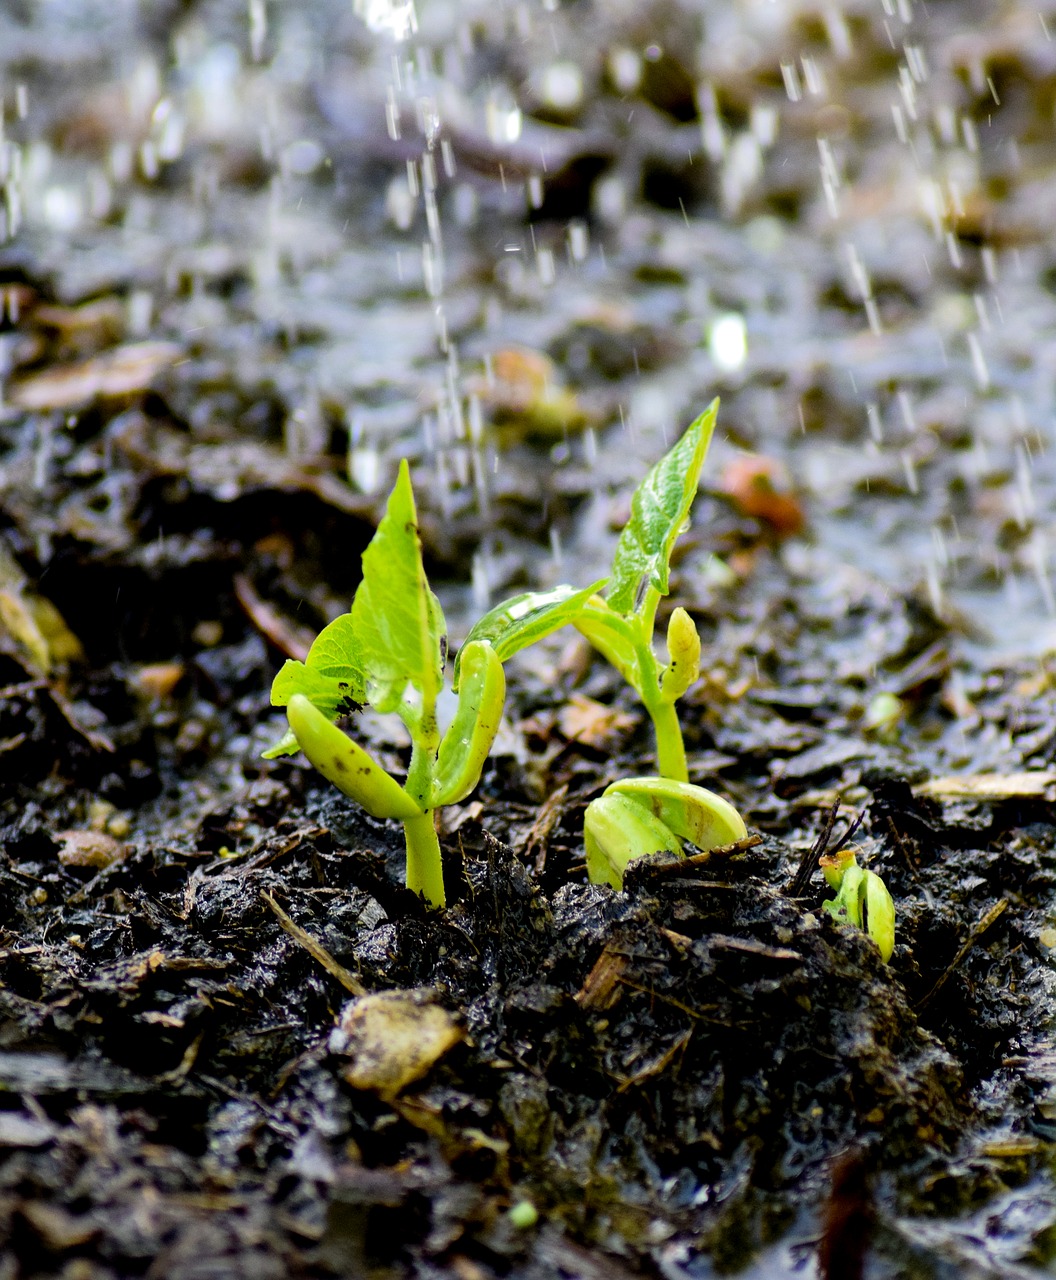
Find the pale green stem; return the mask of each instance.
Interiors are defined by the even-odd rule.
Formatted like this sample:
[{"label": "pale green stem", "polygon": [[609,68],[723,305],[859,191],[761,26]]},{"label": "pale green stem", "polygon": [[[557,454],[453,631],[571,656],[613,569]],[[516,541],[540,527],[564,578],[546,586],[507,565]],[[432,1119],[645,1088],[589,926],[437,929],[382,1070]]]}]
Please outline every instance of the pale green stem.
[{"label": "pale green stem", "polygon": [[431,793],[440,739],[434,700],[422,706],[417,722],[409,727],[412,739],[412,752],[404,788],[414,801],[423,810],[427,807]]},{"label": "pale green stem", "polygon": [[413,893],[422,893],[431,905],[441,907],[445,905],[445,897],[441,853],[435,825],[434,811],[431,810],[403,821],[406,839],[406,885]]},{"label": "pale green stem", "polygon": [[681,782],[688,782],[688,769],[680,724],[674,705],[666,702],[661,698],[657,663],[652,646],[656,611],[661,595],[654,587],[648,587],[641,609],[633,621],[638,625],[635,645],[641,677],[641,694],[643,702],[652,720],[655,732],[657,753],[657,771],[660,776]]},{"label": "pale green stem", "polygon": [[414,893],[422,893],[431,905],[442,907],[445,903],[441,853],[436,831],[434,811],[428,805],[435,773],[440,735],[436,716],[435,699],[424,701],[414,724],[408,726],[412,736],[412,752],[404,787],[405,792],[424,810],[421,815],[404,820],[406,843],[406,884]]},{"label": "pale green stem", "polygon": [[660,776],[681,782],[688,782],[688,769],[683,739],[675,705],[658,700],[651,705],[646,704],[654,725],[657,748],[657,771]]},{"label": "pale green stem", "polygon": [[661,595],[657,589],[650,585],[646,590],[640,607],[636,614],[642,636],[650,647],[655,626],[655,618]]}]

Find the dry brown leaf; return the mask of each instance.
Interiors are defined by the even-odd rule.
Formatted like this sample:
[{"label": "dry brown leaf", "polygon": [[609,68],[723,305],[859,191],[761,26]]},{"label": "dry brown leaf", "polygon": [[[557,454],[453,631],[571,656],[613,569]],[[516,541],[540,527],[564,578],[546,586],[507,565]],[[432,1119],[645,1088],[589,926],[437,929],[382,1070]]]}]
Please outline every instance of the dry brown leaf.
[{"label": "dry brown leaf", "polygon": [[636,721],[634,717],[624,712],[606,706],[580,694],[574,694],[562,708],[559,715],[559,728],[565,738],[595,749],[603,749],[616,743],[622,735],[634,728]]},{"label": "dry brown leaf", "polygon": [[741,513],[757,519],[768,526],[778,537],[790,537],[801,531],[804,524],[803,510],[792,489],[791,477],[781,462],[767,456],[747,454],[730,461],[723,471],[720,487],[730,498]]},{"label": "dry brown leaf", "polygon": [[159,662],[141,666],[134,671],[130,679],[130,683],[139,695],[147,698],[163,700],[171,695],[184,674],[185,668],[183,664],[178,662]]}]

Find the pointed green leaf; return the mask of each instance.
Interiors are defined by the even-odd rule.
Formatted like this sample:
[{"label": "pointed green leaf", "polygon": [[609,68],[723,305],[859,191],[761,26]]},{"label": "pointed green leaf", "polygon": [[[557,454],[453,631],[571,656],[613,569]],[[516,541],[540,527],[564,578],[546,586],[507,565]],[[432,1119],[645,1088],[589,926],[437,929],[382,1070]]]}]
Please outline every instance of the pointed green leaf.
[{"label": "pointed green leaf", "polygon": [[352,615],[357,652],[366,680],[366,699],[380,712],[400,710],[408,685],[418,692],[421,707],[432,709],[443,681],[442,641],[445,627],[442,609],[428,585],[422,562],[416,511],[407,462],[403,460],[385,514],[362,557],[363,577],[353,602]]},{"label": "pointed green leaf", "polygon": [[[578,631],[616,668],[631,687],[642,695],[642,678],[638,655],[631,632],[631,626],[624,616],[615,612],[601,596],[593,596],[573,620]],[[659,663],[654,660],[654,668],[659,672]]]},{"label": "pointed green leaf", "polygon": [[260,754],[263,759],[275,759],[282,756],[295,754],[299,749],[299,744],[292,730],[288,729],[277,743]]},{"label": "pointed green leaf", "polygon": [[354,708],[353,704],[363,703],[365,695],[363,672],[357,658],[351,614],[343,614],[326,626],[313,643],[304,663],[288,659],[273,680],[270,703],[274,706],[287,706],[292,695],[299,693],[309,698],[318,709],[332,719]]},{"label": "pointed green leaf", "polygon": [[[502,662],[520,650],[540,640],[568,623],[573,622],[590,597],[605,584],[603,579],[586,588],[579,589],[564,584],[546,592],[526,592],[510,598],[493,608],[474,625],[467,636],[466,644],[475,641],[488,641]],[[455,664],[454,683],[457,691],[460,676],[461,650]]]},{"label": "pointed green leaf", "polygon": [[714,430],[718,404],[717,398],[691,425],[677,443],[651,470],[633,495],[631,517],[621,534],[616,550],[607,598],[610,606],[618,613],[626,615],[635,611],[640,586],[645,579],[662,595],[668,593],[670,556],[675,542],[685,526],[697,489],[700,471]]}]

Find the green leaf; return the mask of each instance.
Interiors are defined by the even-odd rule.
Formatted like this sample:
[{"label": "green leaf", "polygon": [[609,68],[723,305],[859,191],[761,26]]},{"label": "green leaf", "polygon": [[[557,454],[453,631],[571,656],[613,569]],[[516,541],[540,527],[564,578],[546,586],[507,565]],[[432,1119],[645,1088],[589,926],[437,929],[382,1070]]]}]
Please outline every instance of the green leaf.
[{"label": "green leaf", "polygon": [[[315,639],[304,662],[288,659],[274,678],[271,691],[271,705],[287,707],[293,695],[303,695],[324,715],[332,721],[357,708],[365,699],[364,677],[357,656],[351,615],[346,613],[331,622]],[[288,733],[280,742],[263,754],[266,759],[294,753],[298,747]]]},{"label": "green leaf", "polygon": [[288,659],[273,680],[270,703],[274,706],[286,706],[295,693],[303,694],[323,713],[334,719],[365,699],[364,676],[357,655],[351,614],[343,614],[326,626],[314,640],[304,663]]},{"label": "green leaf", "polygon": [[279,741],[271,747],[261,753],[263,759],[275,759],[282,756],[296,754],[299,749],[299,744],[293,731],[288,729]]},{"label": "green leaf", "polygon": [[430,715],[443,682],[442,640],[446,628],[440,603],[429,589],[422,562],[416,511],[407,462],[403,460],[385,514],[362,558],[363,578],[355,596],[351,613],[358,656],[366,679],[366,700],[380,712],[407,711],[404,700],[408,685],[418,692],[421,707]]},{"label": "green leaf", "polygon": [[[605,600],[598,596],[593,596],[574,619],[575,628],[616,668],[631,687],[641,696],[643,684],[638,655],[628,619],[614,611]],[[655,671],[659,672],[659,663],[654,660]]]},{"label": "green leaf", "polygon": [[[605,583],[603,579],[581,590],[564,584],[546,592],[527,592],[510,598],[493,608],[474,625],[467,636],[466,644],[475,641],[488,641],[502,662],[520,650],[538,641],[576,619],[585,604]],[[463,644],[455,664],[454,685],[458,689]]]},{"label": "green leaf", "polygon": [[697,489],[700,472],[714,430],[718,404],[717,398],[691,425],[677,443],[651,470],[633,495],[630,519],[621,534],[616,550],[607,598],[610,606],[618,613],[625,615],[634,612],[642,582],[645,578],[663,596],[669,589],[669,561],[674,544],[685,526]]}]

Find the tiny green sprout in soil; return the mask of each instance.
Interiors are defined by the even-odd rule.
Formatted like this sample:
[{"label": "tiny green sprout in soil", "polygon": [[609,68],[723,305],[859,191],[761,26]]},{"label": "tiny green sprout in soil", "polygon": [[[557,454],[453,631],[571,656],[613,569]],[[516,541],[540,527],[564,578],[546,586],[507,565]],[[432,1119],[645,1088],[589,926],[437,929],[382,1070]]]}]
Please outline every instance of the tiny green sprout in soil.
[{"label": "tiny green sprout in soil", "polygon": [[[436,808],[464,799],[476,785],[500,723],[505,696],[505,679],[501,663],[490,644],[478,642],[465,645],[461,654],[457,711],[449,728],[441,735],[436,705],[444,684],[446,628],[441,605],[430,589],[422,562],[416,511],[407,462],[403,461],[384,516],[362,559],[363,575],[350,611],[325,627],[313,644],[304,663],[288,660],[273,681],[272,704],[286,707],[290,730],[266,755],[272,757],[302,749],[315,768],[375,818],[397,818],[404,824],[407,852],[406,884],[437,907],[445,903],[441,858],[434,817]],[[402,786],[333,722],[344,712],[365,703],[382,713],[397,713],[410,733],[412,752],[406,778]]]},{"label": "tiny green sprout in soil", "polygon": [[895,924],[895,909],[891,895],[881,877],[872,871],[859,866],[853,849],[844,848],[834,854],[820,858],[820,865],[829,887],[836,891],[836,897],[823,903],[823,907],[836,921],[850,924],[864,931],[876,944],[884,961],[889,960],[894,948]]},{"label": "tiny green sprout in soil", "polygon": [[632,859],[657,852],[684,853],[682,841],[688,841],[704,851],[735,843],[748,835],[743,819],[730,803],[703,787],[658,776],[618,780],[588,806],[583,827],[589,880],[621,888],[626,867]]},{"label": "tiny green sprout in soil", "polygon": [[[675,704],[698,677],[701,645],[696,626],[683,607],[673,610],[667,633],[668,663],[661,663],[653,649],[656,612],[661,598],[669,593],[671,556],[678,538],[688,526],[689,513],[698,488],[699,477],[715,426],[719,401],[715,400],[689,427],[676,444],[651,469],[632,496],[630,519],[620,534],[605,595],[596,594],[601,585],[566,598],[567,618],[635,689],[654,725],[659,775],[688,783],[686,756]],[[518,628],[518,617],[528,616],[550,596],[528,593],[498,605],[471,629],[469,639],[487,639],[500,648]],[[558,588],[572,594],[572,588]]]}]

